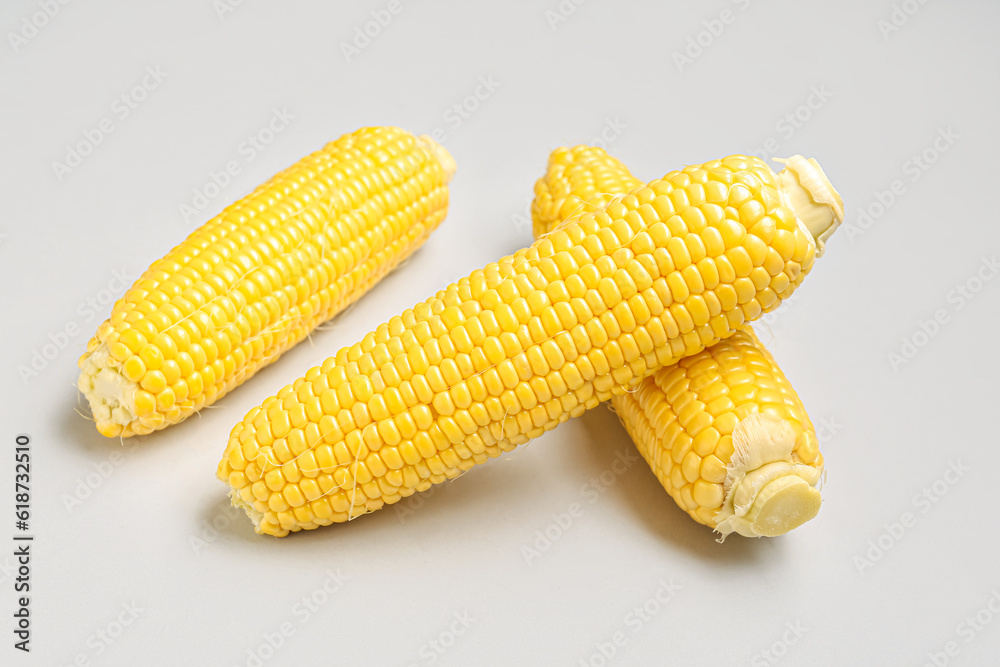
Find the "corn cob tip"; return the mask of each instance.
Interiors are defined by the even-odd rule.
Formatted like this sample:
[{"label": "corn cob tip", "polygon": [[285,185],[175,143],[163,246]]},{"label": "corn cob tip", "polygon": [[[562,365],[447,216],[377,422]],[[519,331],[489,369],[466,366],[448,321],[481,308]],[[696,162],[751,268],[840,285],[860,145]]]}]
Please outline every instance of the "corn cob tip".
[{"label": "corn cob tip", "polygon": [[129,436],[134,434],[128,425],[136,418],[136,409],[134,399],[138,386],[121,375],[110,361],[110,355],[106,347],[101,347],[85,358],[80,359],[81,372],[77,384],[78,389],[87,398],[98,432],[107,437]]},{"label": "corn cob tip", "polygon": [[[255,509],[252,504],[247,502],[242,499],[237,491],[234,489],[229,492],[230,501],[232,506],[245,512],[253,524],[256,534],[268,534],[280,537],[287,535],[288,530],[281,530],[279,526],[264,522],[265,516],[262,512]],[[224,467],[220,463],[220,470]]]},{"label": "corn cob tip", "polygon": [[746,519],[749,530],[740,534],[752,536],[774,537],[788,532],[817,516],[821,503],[821,493],[802,478],[794,475],[787,475],[770,481],[761,488],[752,508]]},{"label": "corn cob tip", "polygon": [[788,421],[770,415],[758,413],[748,416],[739,423],[732,435],[734,452],[728,465],[725,486],[725,499],[717,517],[716,530],[722,534],[720,540],[735,532],[747,537],[773,537],[786,533],[813,518],[817,515],[821,504],[821,493],[815,488],[822,476],[822,469],[794,461],[792,454],[797,434]]},{"label": "corn cob tip", "polygon": [[433,139],[428,135],[419,135],[417,138],[418,144],[430,152],[436,158],[445,174],[445,184],[450,183],[456,170],[456,162],[449,152],[440,144]]},{"label": "corn cob tip", "polygon": [[822,256],[826,241],[842,223],[844,219],[844,207],[842,198],[832,185],[817,161],[813,158],[807,159],[800,155],[794,155],[788,158],[773,158],[786,167],[778,173],[779,189],[786,200],[786,205],[791,208],[813,236],[816,243],[816,257]]}]

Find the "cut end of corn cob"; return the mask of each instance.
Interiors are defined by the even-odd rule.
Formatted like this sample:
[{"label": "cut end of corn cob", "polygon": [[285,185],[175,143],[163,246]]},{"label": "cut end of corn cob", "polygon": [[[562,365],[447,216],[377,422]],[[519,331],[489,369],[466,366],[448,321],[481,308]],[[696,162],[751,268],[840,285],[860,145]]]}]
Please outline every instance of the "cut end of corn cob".
[{"label": "cut end of corn cob", "polygon": [[101,325],[80,359],[79,390],[88,398],[99,432],[110,437],[144,434],[179,422],[223,396],[346,307],[414,252],[445,217],[448,201],[447,184],[456,169],[451,155],[428,136],[418,137],[395,127],[368,127],[342,137],[286,169],[200,227],[171,252],[153,264],[115,305],[108,320]]},{"label": "cut end of corn cob", "polygon": [[106,349],[98,349],[92,354],[83,359],[83,367],[77,383],[78,388],[87,398],[99,432],[106,437],[116,437],[122,434],[125,427],[138,417],[136,413],[135,396],[138,386],[124,377],[120,371],[120,367],[111,363],[110,355]]},{"label": "cut end of corn cob", "polygon": [[793,454],[796,441],[796,432],[792,425],[784,419],[761,413],[755,413],[741,420],[732,433],[733,453],[726,472],[724,501],[717,517],[716,529],[724,537],[734,532],[747,537],[771,537],[783,534],[814,518],[819,510],[822,498],[816,487],[822,477],[822,467],[797,462]]},{"label": "cut end of corn cob", "polygon": [[271,531],[265,531],[262,527],[262,523],[265,518],[264,514],[256,509],[252,504],[245,501],[241,498],[238,492],[235,489],[230,491],[229,495],[230,501],[232,506],[245,512],[253,524],[256,534],[266,534]]},{"label": "cut end of corn cob", "polygon": [[821,503],[821,493],[807,481],[795,475],[787,475],[775,478],[760,489],[750,511],[742,520],[736,530],[746,537],[773,537],[782,535],[810,520],[818,514]]},{"label": "cut end of corn cob", "polygon": [[842,223],[844,219],[844,208],[842,198],[832,185],[817,161],[813,158],[807,159],[800,155],[795,155],[786,159],[774,158],[778,162],[784,164],[785,168],[778,175],[780,192],[787,198],[787,205],[795,211],[796,216],[803,222],[815,239],[817,258],[824,253],[826,241]]}]

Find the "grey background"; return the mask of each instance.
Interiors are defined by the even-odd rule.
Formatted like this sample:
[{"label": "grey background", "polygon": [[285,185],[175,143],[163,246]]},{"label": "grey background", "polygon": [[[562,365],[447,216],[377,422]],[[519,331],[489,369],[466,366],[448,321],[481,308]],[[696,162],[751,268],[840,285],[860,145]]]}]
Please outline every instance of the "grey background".
[{"label": "grey background", "polygon": [[[809,664],[989,664],[1000,649],[1000,585],[996,510],[997,312],[1000,284],[988,262],[1000,249],[996,212],[999,7],[993,2],[609,2],[417,2],[401,0],[391,21],[349,62],[341,47],[390,3],[243,2],[222,17],[211,0],[166,3],[70,2],[23,44],[10,41],[41,8],[34,0],[2,4],[0,163],[0,270],[3,299],[0,576],[4,664],[227,665],[266,664],[409,665],[604,664],[599,648],[621,634],[611,663],[636,665]],[[278,540],[254,535],[247,520],[229,508],[214,471],[232,425],[253,406],[320,360],[455,279],[531,241],[524,209],[552,148],[600,138],[642,178],[738,151],[816,155],[847,202],[848,219],[797,296],[758,327],[819,426],[829,476],[819,518],[781,539],[716,541],[676,507],[640,460],[618,475],[611,464],[633,448],[611,411],[603,407],[424,496],[350,523]],[[141,440],[108,441],[75,411],[76,359],[121,290],[115,271],[131,279],[209,217],[275,172],[343,133],[372,124],[395,124],[421,133],[439,129],[458,164],[449,217],[422,250],[351,309],[200,417]],[[13,441],[23,431],[33,438],[33,652],[27,657],[12,648]],[[240,172],[188,222],[180,209],[233,159]],[[106,117],[114,130],[67,175],[53,167]],[[275,108],[295,116],[252,160],[239,146],[268,125]],[[148,66],[166,75],[125,118],[117,99],[142,84]],[[546,530],[557,537],[536,559],[525,554]],[[576,502],[581,510],[564,531],[557,522]],[[495,83],[473,103],[480,76]],[[290,628],[276,651],[260,647]],[[462,119],[450,107],[477,106]],[[956,288],[981,288],[967,300]],[[912,160],[926,151],[926,171]]]}]

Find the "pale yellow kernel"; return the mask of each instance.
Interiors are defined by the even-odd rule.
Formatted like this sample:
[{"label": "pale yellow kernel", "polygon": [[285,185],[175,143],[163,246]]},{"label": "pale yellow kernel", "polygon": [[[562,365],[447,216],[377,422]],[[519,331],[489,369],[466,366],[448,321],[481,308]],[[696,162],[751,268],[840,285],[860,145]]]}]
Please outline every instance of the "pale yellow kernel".
[{"label": "pale yellow kernel", "polygon": [[736,277],[747,277],[753,269],[754,265],[747,250],[742,247],[738,247],[727,250],[725,255],[732,267]]},{"label": "pale yellow kernel", "polygon": [[[134,354],[138,354],[143,347],[147,344],[146,338],[140,333],[133,329],[127,329],[118,336],[118,342],[125,346]],[[115,356],[121,360],[120,354]],[[121,348],[116,348],[120,351]]]},{"label": "pale yellow kernel", "polygon": [[[397,445],[401,442],[402,438],[394,421],[389,419],[377,423],[377,430],[383,444],[392,446]],[[383,448],[379,451],[385,451]]]},{"label": "pale yellow kernel", "polygon": [[[144,431],[142,432],[138,429],[134,427],[135,433],[140,435],[151,432],[160,428],[165,424],[165,416],[161,413],[155,412],[145,417],[140,417],[139,421],[141,426]],[[117,415],[120,408],[116,410],[116,418],[121,419]]]},{"label": "pale yellow kernel", "polygon": [[156,401],[157,409],[164,412],[171,410],[174,406],[175,402],[175,395],[173,389],[169,387],[166,387],[156,394]]},{"label": "pale yellow kernel", "polygon": [[321,445],[315,449],[316,464],[320,470],[328,470],[337,465],[337,460],[333,454],[333,448],[329,445]]},{"label": "pale yellow kernel", "polygon": [[162,365],[164,360],[162,352],[156,346],[149,344],[145,344],[138,353],[147,370],[158,370]]},{"label": "pale yellow kernel", "polygon": [[787,261],[791,259],[796,247],[796,237],[794,232],[781,229],[777,229],[774,234],[769,244],[779,255],[783,261]]},{"label": "pale yellow kernel", "polygon": [[727,218],[718,223],[717,227],[722,237],[727,250],[734,248],[740,247],[747,235],[745,228],[737,222]]},{"label": "pale yellow kernel", "polygon": [[400,390],[396,387],[389,387],[383,391],[386,408],[391,416],[402,414],[408,408]]},{"label": "pale yellow kernel", "polygon": [[723,203],[727,201],[728,197],[728,188],[721,182],[710,180],[704,184],[705,198],[707,202],[714,203]]},{"label": "pale yellow kernel", "polygon": [[680,271],[692,263],[692,258],[688,246],[680,236],[674,236],[666,243],[666,248],[673,262],[674,269]]},{"label": "pale yellow kernel", "polygon": [[528,383],[521,383],[514,388],[514,393],[517,401],[523,410],[529,410],[533,408],[537,405],[537,399]]},{"label": "pale yellow kernel", "polygon": [[269,413],[269,422],[272,435],[276,438],[284,438],[291,429],[291,422],[287,412],[279,408],[273,414]]},{"label": "pale yellow kernel", "polygon": [[352,377],[349,384],[350,390],[355,400],[359,401],[366,402],[371,398],[374,392],[370,378],[362,374],[357,374]]},{"label": "pale yellow kernel", "polygon": [[270,493],[266,499],[269,511],[282,513],[289,509],[289,505],[283,496],[281,492],[278,491]]},{"label": "pale yellow kernel", "polygon": [[300,507],[306,503],[305,499],[298,485],[294,484],[289,484],[283,489],[282,494],[286,502],[292,507]]},{"label": "pale yellow kernel", "polygon": [[752,234],[748,234],[742,246],[746,251],[754,267],[758,267],[763,264],[767,253],[767,245],[759,238]]},{"label": "pale yellow kernel", "polygon": [[745,304],[753,300],[757,292],[757,290],[753,282],[750,278],[742,277],[733,282],[733,287],[736,292],[738,304]]},{"label": "pale yellow kernel", "polygon": [[819,453],[817,437],[810,431],[805,431],[800,438],[795,451],[795,455],[804,462],[812,465],[822,458]]},{"label": "pale yellow kernel", "polygon": [[140,385],[143,389],[155,395],[164,390],[167,386],[166,378],[162,372],[157,370],[153,371],[148,371],[142,378]]},{"label": "pale yellow kernel", "polygon": [[145,366],[141,359],[137,356],[130,356],[124,363],[122,366],[122,373],[130,382],[139,382],[146,370]]},{"label": "pale yellow kernel", "polygon": [[676,498],[685,483],[685,479],[680,465],[675,465],[670,470],[669,476],[667,477],[668,487],[668,491]]},{"label": "pale yellow kernel", "polygon": [[[272,469],[262,476],[267,488],[273,491],[280,491],[285,485],[285,480],[280,469]],[[262,457],[262,462],[267,461]]]},{"label": "pale yellow kernel", "polygon": [[666,283],[670,291],[672,301],[677,302],[682,302],[686,300],[690,294],[689,288],[681,271],[675,271],[666,276]]},{"label": "pale yellow kernel", "polygon": [[156,404],[154,396],[147,391],[139,390],[135,392],[133,400],[137,417],[145,417],[153,414],[155,410]]},{"label": "pale yellow kernel", "polygon": [[692,295],[685,303],[685,309],[690,317],[694,327],[700,327],[708,323],[711,315],[705,300],[702,295]]},{"label": "pale yellow kernel", "polygon": [[771,277],[763,267],[758,266],[753,269],[750,274],[749,277],[754,286],[756,291],[764,290],[770,284]]},{"label": "pale yellow kernel", "polygon": [[693,485],[690,483],[681,488],[678,501],[682,508],[689,512],[692,512],[698,507],[692,493]]},{"label": "pale yellow kernel", "polygon": [[728,412],[734,410],[736,406],[733,399],[728,396],[723,396],[713,400],[706,405],[705,408],[707,412],[711,414],[713,418],[717,418]]},{"label": "pale yellow kernel", "polygon": [[[408,441],[401,444],[397,449],[406,464],[411,465],[415,465],[421,462],[422,458],[413,441]],[[408,486],[414,486],[414,484]]]},{"label": "pale yellow kernel", "polygon": [[675,463],[680,463],[691,450],[693,445],[693,439],[687,434],[679,431],[673,439],[673,447],[671,451],[671,456]]},{"label": "pale yellow kernel", "polygon": [[[393,447],[385,447],[379,450],[379,456],[382,460],[382,462],[392,470],[398,470],[403,467],[405,463],[397,448]],[[376,475],[376,477],[382,477],[389,472],[387,471],[381,475]]]},{"label": "pale yellow kernel", "polygon": [[723,486],[717,483],[713,483],[703,479],[699,479],[694,482],[692,492],[693,498],[699,507],[713,509],[721,507],[724,499],[725,494]]},{"label": "pale yellow kernel", "polygon": [[720,484],[725,481],[727,474],[727,466],[718,456],[719,451],[717,446],[715,453],[709,454],[703,457],[700,472],[700,477],[707,482],[711,483]]},{"label": "pale yellow kernel", "polygon": [[739,206],[739,214],[740,220],[745,227],[749,229],[765,216],[766,212],[765,207],[758,200],[750,200]]},{"label": "pale yellow kernel", "polygon": [[692,441],[693,450],[699,457],[704,457],[714,452],[717,446],[720,435],[718,431],[713,427],[709,427],[703,429]]}]

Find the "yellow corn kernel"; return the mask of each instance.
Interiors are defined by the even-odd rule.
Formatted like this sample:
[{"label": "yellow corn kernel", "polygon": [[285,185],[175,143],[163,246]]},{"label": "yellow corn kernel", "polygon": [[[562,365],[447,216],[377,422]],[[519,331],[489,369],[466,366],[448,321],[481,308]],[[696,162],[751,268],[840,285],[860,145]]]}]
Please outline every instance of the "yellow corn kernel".
[{"label": "yellow corn kernel", "polygon": [[[755,197],[781,203],[778,177],[758,159],[735,156],[670,173],[623,197],[610,197],[602,204],[545,201],[545,179],[536,188],[541,216],[573,216],[527,248],[476,271],[390,322],[375,329],[358,344],[346,348],[249,413],[234,429],[218,470],[219,479],[232,486],[232,502],[246,510],[259,532],[280,536],[330,523],[321,503],[354,509],[332,517],[336,523],[390,504],[515,447],[636,384],[664,365],[698,352],[733,332],[722,315],[704,322],[709,306],[722,302],[707,291],[691,295],[682,270],[712,258],[700,236],[723,220],[738,226],[746,238],[747,226],[736,209]],[[360,437],[372,453],[365,461],[376,483],[363,483],[351,461],[319,471],[340,480],[325,499],[307,499],[289,515],[244,490],[251,477],[243,472],[253,463],[268,471],[276,445],[266,407],[275,401],[296,402],[305,384],[318,388],[352,381],[358,374],[370,379],[375,394],[365,402],[375,422],[363,428],[339,419],[326,430],[329,445]],[[406,408],[426,415],[431,423],[413,437],[429,439],[437,453],[426,447],[391,445],[406,429],[399,416],[383,410],[381,364],[411,359],[418,346],[427,354],[428,369],[411,377],[414,386],[424,377],[431,394],[411,393]],[[549,166],[553,172],[579,175],[601,202],[602,181],[572,169],[573,153],[565,149],[554,153]],[[585,318],[569,327],[559,316],[559,302],[584,287]],[[456,406],[454,389],[474,379],[489,395],[464,408]],[[790,292],[807,273],[803,264],[787,256]],[[696,479],[703,461],[693,455],[675,472]],[[724,196],[728,206],[725,219],[709,210],[708,196]],[[227,454],[247,442],[255,443],[256,457],[247,456],[245,463]],[[468,353],[458,350],[467,343],[459,329],[487,334]],[[704,184],[714,179],[725,186],[720,193],[674,183]],[[338,397],[338,408],[347,411],[358,398],[348,394]],[[693,489],[679,489],[691,509],[698,504]],[[813,233],[797,226],[794,232],[808,248]],[[779,203],[765,215],[796,215]],[[679,278],[689,293],[672,294],[671,287]],[[431,332],[434,338],[421,345],[421,330]],[[363,490],[368,501],[359,505],[352,499]],[[745,207],[759,226],[758,209]],[[579,331],[586,332],[590,340],[580,346]],[[697,498],[711,497],[712,491],[701,488]],[[742,323],[746,315],[737,309],[735,319]]]},{"label": "yellow corn kernel", "polygon": [[[420,246],[445,217],[448,199],[447,185],[455,166],[447,152],[433,141],[392,127],[371,127],[349,134],[299,161],[217,215],[150,267],[115,306],[80,359],[79,389],[88,397],[99,431],[108,436],[130,436],[177,423],[221,397],[304,338],[313,329],[345,308]],[[399,380],[387,370],[383,374],[390,381]],[[315,415],[315,404],[306,413]]]}]

